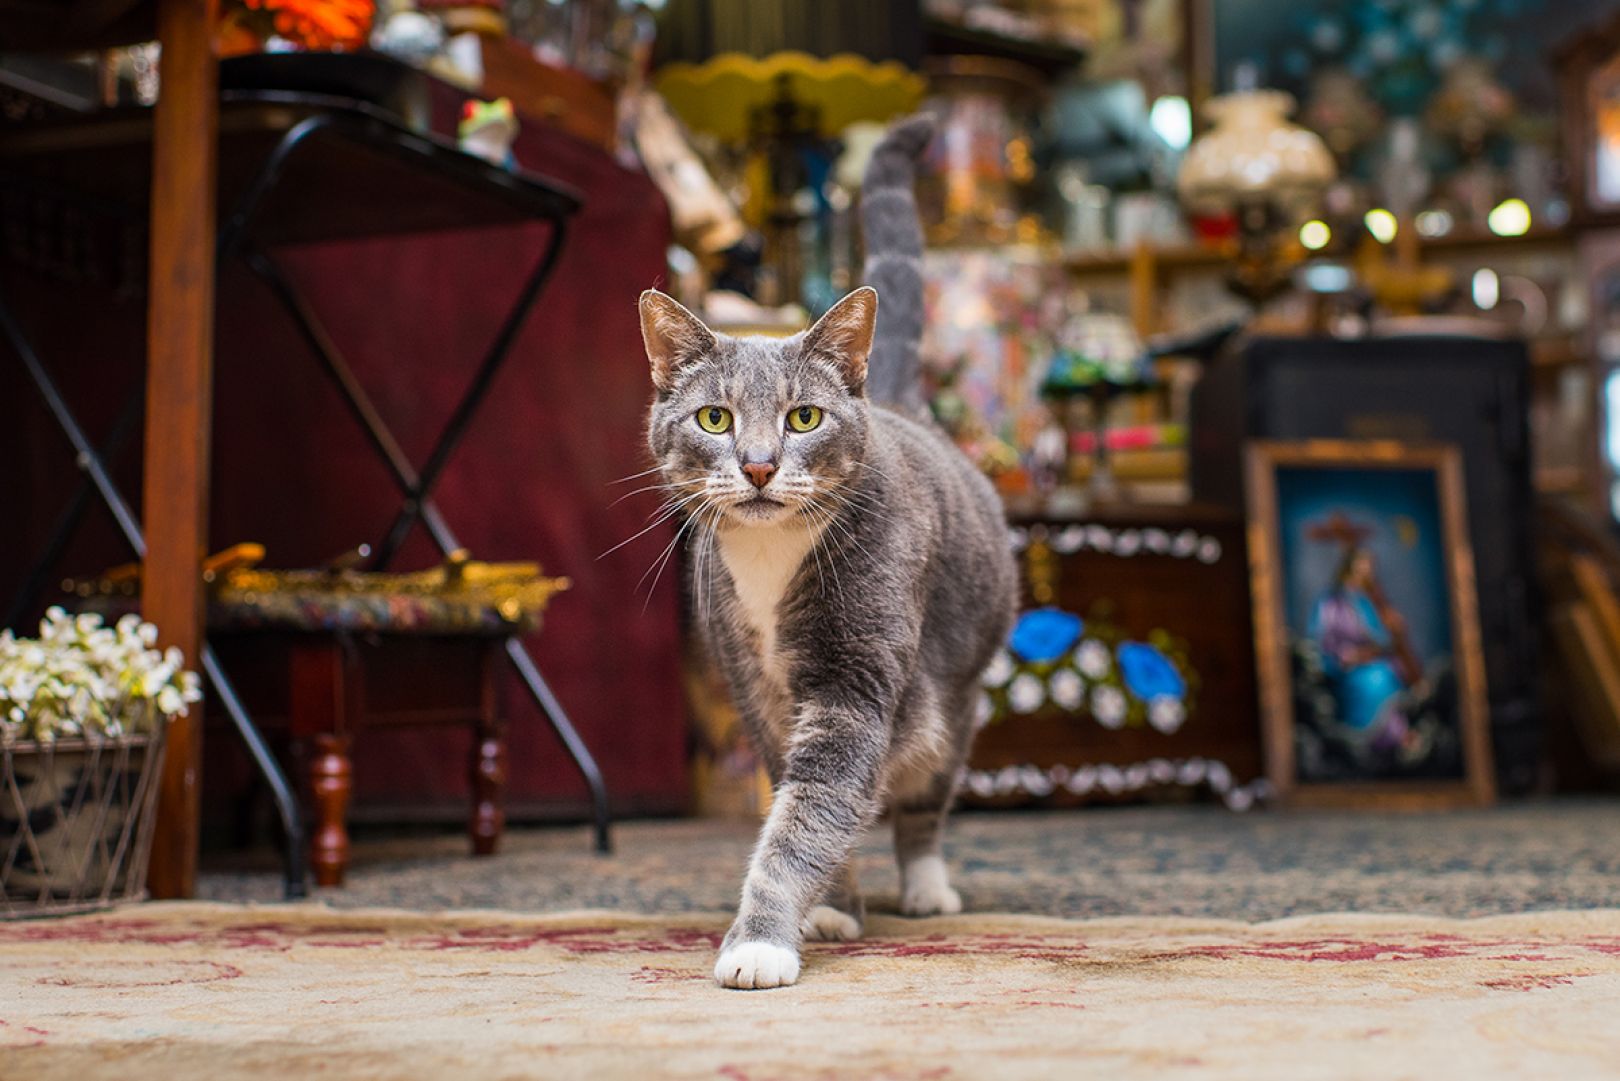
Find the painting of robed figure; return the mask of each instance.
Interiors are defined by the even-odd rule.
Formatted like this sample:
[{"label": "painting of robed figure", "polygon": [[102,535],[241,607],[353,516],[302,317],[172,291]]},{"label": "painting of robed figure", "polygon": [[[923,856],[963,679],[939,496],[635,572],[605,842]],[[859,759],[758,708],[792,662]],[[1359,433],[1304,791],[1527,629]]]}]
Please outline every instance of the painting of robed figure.
[{"label": "painting of robed figure", "polygon": [[1259,443],[1250,451],[1251,553],[1269,765],[1274,784],[1306,803],[1388,798],[1410,802],[1479,802],[1490,797],[1484,693],[1471,556],[1463,523],[1460,460],[1449,448],[1406,448],[1387,443]]}]

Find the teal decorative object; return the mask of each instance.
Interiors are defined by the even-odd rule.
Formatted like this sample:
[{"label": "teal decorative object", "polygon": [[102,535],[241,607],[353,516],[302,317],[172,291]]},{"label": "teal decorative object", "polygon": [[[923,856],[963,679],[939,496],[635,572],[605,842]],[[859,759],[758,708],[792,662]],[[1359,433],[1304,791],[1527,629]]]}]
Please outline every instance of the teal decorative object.
[{"label": "teal decorative object", "polygon": [[1117,394],[1138,392],[1153,386],[1154,378],[1150,358],[1132,324],[1123,316],[1100,313],[1084,313],[1071,318],[1059,335],[1059,345],[1042,385],[1042,395],[1056,403],[1054,409],[1063,424],[1071,449],[1076,433],[1070,401],[1085,396],[1090,402],[1089,419],[1093,437],[1093,469],[1085,503],[1117,501],[1123,495],[1113,476],[1106,446],[1108,404]]},{"label": "teal decorative object", "polygon": [[1143,345],[1128,320],[1124,316],[1096,313],[1088,313],[1071,318],[1060,334],[1058,347],[1042,386],[1043,396],[1059,399],[1088,394],[1100,385],[1117,389],[1141,387],[1152,383],[1152,372]]}]

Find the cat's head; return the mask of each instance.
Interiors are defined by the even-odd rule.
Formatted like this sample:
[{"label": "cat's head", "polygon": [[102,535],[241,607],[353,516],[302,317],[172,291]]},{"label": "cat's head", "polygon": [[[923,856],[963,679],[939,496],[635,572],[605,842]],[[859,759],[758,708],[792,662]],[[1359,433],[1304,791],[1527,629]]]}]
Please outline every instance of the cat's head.
[{"label": "cat's head", "polygon": [[863,389],[877,310],[877,292],[864,286],[845,297],[807,331],[786,339],[718,335],[673,299],[651,289],[640,297],[641,324],[656,392],[649,419],[649,447],[676,499],[690,499],[685,508],[711,524],[770,525],[801,516],[809,520],[849,499],[849,483],[865,458],[870,416]]}]

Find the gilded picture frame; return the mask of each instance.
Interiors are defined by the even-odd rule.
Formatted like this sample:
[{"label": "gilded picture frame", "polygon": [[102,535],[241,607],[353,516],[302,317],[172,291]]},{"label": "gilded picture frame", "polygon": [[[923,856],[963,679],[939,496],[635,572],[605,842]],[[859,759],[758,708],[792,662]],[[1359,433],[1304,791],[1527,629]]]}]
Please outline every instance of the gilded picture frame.
[{"label": "gilded picture frame", "polygon": [[1461,455],[1454,446],[1377,441],[1255,441],[1246,448],[1249,554],[1266,769],[1277,799],[1290,805],[1422,809],[1489,804],[1495,792],[1473,555],[1467,528]]}]

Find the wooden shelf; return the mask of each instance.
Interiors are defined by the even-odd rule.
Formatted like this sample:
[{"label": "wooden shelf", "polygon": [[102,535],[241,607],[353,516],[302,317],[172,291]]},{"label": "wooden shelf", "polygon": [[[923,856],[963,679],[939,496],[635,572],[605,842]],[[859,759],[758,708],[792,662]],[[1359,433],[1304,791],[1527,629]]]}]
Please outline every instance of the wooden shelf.
[{"label": "wooden shelf", "polygon": [[1574,236],[1567,227],[1536,226],[1520,237],[1503,237],[1492,233],[1473,230],[1454,232],[1441,237],[1420,239],[1419,248],[1426,254],[1441,255],[1494,247],[1511,248],[1558,246],[1573,243]]},{"label": "wooden shelf", "polygon": [[1144,258],[1165,269],[1210,269],[1225,265],[1234,256],[1231,248],[1188,244],[1168,247],[1147,247],[1135,251],[1118,249],[1064,254],[1061,262],[1070,273],[1090,275],[1123,274],[1129,272],[1133,259]]},{"label": "wooden shelf", "polygon": [[1084,62],[1087,53],[1082,49],[1060,42],[1021,38],[982,29],[967,27],[942,18],[924,17],[925,53],[930,56],[978,56],[1018,62],[1054,78],[1072,71]]},{"label": "wooden shelf", "polygon": [[1540,369],[1557,369],[1586,364],[1587,357],[1577,337],[1569,334],[1538,338],[1529,341],[1530,358],[1533,367]]},{"label": "wooden shelf", "polygon": [[[1165,270],[1193,270],[1217,268],[1229,262],[1235,254],[1230,246],[1183,244],[1163,247],[1149,245],[1140,251],[1116,249],[1069,253],[1062,255],[1062,263],[1071,273],[1089,275],[1128,274],[1134,258],[1146,258]],[[1573,243],[1574,235],[1566,227],[1535,227],[1521,237],[1505,237],[1472,231],[1451,233],[1443,237],[1420,239],[1419,250],[1426,255],[1441,256],[1491,248],[1519,250],[1529,247],[1555,247]]]}]

